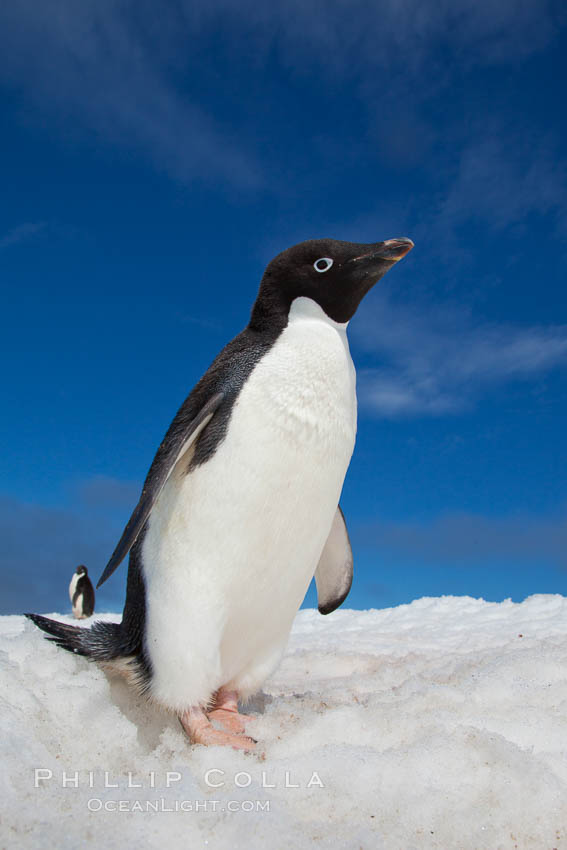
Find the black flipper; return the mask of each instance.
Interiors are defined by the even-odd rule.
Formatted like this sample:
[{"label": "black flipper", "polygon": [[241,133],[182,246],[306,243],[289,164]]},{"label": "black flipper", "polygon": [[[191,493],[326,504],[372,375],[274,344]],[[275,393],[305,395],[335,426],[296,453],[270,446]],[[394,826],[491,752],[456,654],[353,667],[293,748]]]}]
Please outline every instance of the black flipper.
[{"label": "black flipper", "polygon": [[345,600],[350,590],[353,576],[353,557],[343,512],[338,506],[329,535],[322,552],[315,574],[318,599],[318,609],[321,614],[328,614],[337,609]]},{"label": "black flipper", "polygon": [[156,458],[163,451],[167,451],[168,456],[161,464],[155,466],[158,474],[149,474],[145,484],[139,501],[98,583],[97,588],[107,580],[117,568],[133,545],[144,527],[154,505],[173,470],[209,422],[225,397],[224,392],[218,392],[210,398],[184,430],[176,432],[174,442],[164,440]]}]

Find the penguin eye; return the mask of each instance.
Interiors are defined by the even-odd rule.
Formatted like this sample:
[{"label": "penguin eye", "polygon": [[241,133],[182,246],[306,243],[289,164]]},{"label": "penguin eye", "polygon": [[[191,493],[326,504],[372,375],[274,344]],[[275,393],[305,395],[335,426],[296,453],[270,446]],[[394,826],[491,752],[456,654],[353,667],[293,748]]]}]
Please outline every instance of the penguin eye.
[{"label": "penguin eye", "polygon": [[326,257],[316,260],[313,264],[316,271],[322,273],[328,271],[332,267],[333,263],[333,259]]}]

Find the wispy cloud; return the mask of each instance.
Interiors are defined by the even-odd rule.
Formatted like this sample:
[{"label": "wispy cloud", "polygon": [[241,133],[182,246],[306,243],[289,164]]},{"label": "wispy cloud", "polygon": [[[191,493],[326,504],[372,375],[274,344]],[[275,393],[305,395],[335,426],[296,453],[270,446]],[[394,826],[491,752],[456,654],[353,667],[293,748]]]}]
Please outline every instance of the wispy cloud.
[{"label": "wispy cloud", "polygon": [[[209,177],[220,177],[241,188],[258,186],[262,181],[257,163],[240,148],[236,140],[227,138],[226,129],[176,86],[171,66],[176,54],[175,27],[178,17],[176,5],[164,4],[157,15],[155,6],[148,4],[101,2],[97,0],[48,0],[38,6],[29,0],[16,4],[3,4],[0,8],[0,74],[14,87],[23,88],[39,109],[63,116],[69,126],[83,125],[104,139],[136,149],[149,157],[158,168],[183,181],[205,174]],[[191,51],[190,38],[184,49]]]},{"label": "wispy cloud", "polygon": [[380,366],[359,371],[359,397],[366,408],[383,417],[434,415],[459,412],[472,406],[481,395],[493,387],[509,381],[533,378],[556,366],[567,364],[567,326],[543,326],[521,327],[492,323],[477,323],[463,310],[423,304],[419,308],[392,304],[383,289],[374,299],[374,310],[363,313],[355,331],[356,343],[382,360]]},{"label": "wispy cloud", "polygon": [[567,567],[567,515],[564,511],[559,517],[539,517],[531,515],[521,515],[493,517],[467,513],[449,513],[426,522],[398,521],[379,521],[359,528],[359,540],[393,558],[420,563],[440,565],[465,566],[499,562],[510,564],[550,565],[562,568]]},{"label": "wispy cloud", "polygon": [[211,318],[207,318],[190,315],[189,313],[178,311],[176,315],[178,320],[182,324],[187,324],[196,326],[208,331],[213,331],[217,332],[221,331],[222,327],[220,322]]},{"label": "wispy cloud", "polygon": [[[145,0],[116,2],[105,0],[46,0],[41,3],[24,0],[0,5],[0,79],[33,99],[37,110],[62,117],[68,129],[83,126],[100,139],[142,152],[160,169],[185,182],[204,176],[219,178],[236,187],[254,189],[265,185],[271,178],[251,134],[246,141],[246,120],[239,120],[237,133],[229,116],[209,108],[210,98],[200,96],[193,83],[202,67],[212,68],[212,55],[227,57],[253,77],[262,71],[275,51],[290,74],[304,78],[340,76],[358,80],[362,100],[372,111],[378,96],[383,109],[388,98],[395,100],[398,115],[401,90],[417,99],[431,95],[431,86],[442,87],[445,74],[441,65],[435,68],[435,53],[440,47],[462,67],[511,61],[540,50],[553,39],[562,23],[555,0],[502,0],[497,5],[487,0],[447,0],[425,4],[419,0],[386,0],[378,4],[364,0],[329,0],[325,4],[290,0],[265,4],[232,0],[164,2],[158,8]],[[393,135],[406,137],[407,121],[414,128],[416,117],[408,114]],[[388,70],[388,84],[385,89],[381,72]],[[246,91],[239,100],[247,102]]]},{"label": "wispy cloud", "polygon": [[476,137],[461,150],[455,176],[439,206],[435,225],[446,232],[471,221],[479,220],[494,231],[525,222],[530,215],[551,215],[567,235],[567,168],[548,139],[539,139],[522,127],[522,132],[496,124],[472,134]]},{"label": "wispy cloud", "polygon": [[379,4],[365,0],[328,0],[324,3],[289,0],[260,5],[249,0],[217,0],[213,3],[184,3],[183,7],[189,21],[203,30],[212,24],[240,33],[246,31],[246,47],[253,45],[256,50],[268,51],[274,41],[278,41],[290,64],[310,68],[316,63],[323,63],[327,69],[358,69],[362,63],[372,66],[403,66],[407,72],[417,71],[441,42],[462,61],[477,64],[496,63],[528,55],[543,48],[553,36],[560,23],[558,4],[552,0],[501,0],[497,8],[488,0],[441,0],[435,3],[424,3],[419,0],[383,0]]},{"label": "wispy cloud", "polygon": [[45,222],[30,222],[16,226],[4,234],[0,239],[0,251],[28,240],[44,229],[46,225]]}]

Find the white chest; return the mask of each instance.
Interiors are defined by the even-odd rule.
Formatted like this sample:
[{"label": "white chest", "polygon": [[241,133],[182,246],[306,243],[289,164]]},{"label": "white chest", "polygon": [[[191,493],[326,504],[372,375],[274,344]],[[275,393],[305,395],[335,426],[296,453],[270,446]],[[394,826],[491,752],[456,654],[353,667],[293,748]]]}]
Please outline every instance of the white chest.
[{"label": "white chest", "polygon": [[198,581],[203,593],[208,589],[208,575],[224,581],[212,591],[220,596],[234,583],[264,575],[268,564],[287,563],[304,578],[313,571],[332,522],[354,445],[356,430],[355,375],[344,327],[330,320],[310,299],[300,298],[292,305],[289,324],[270,351],[259,361],[242,389],[232,411],[226,435],[211,459],[188,474],[172,474],[152,513],[144,544],[144,570],[148,579],[167,580],[171,585],[190,584],[190,576],[203,572]]},{"label": "white chest", "polygon": [[345,325],[338,324],[326,316],[319,306],[309,299],[303,297],[296,299],[291,308],[288,325],[272,349],[258,364],[241,393],[239,406],[257,418],[262,410],[288,444],[299,446],[303,442],[322,441],[321,450],[326,451],[337,441],[353,442],[356,431],[356,376],[349,349]]},{"label": "white chest", "polygon": [[355,375],[344,327],[327,318],[315,303],[302,297],[292,304],[289,323],[269,352],[257,363],[235,402],[225,437],[210,460],[187,474],[172,475],[151,515],[143,547],[143,566],[147,585],[149,653],[164,690],[169,654],[180,665],[177,648],[203,660],[203,666],[223,681],[245,667],[267,645],[284,641],[315,569],[333,519],[355,441],[356,427]]}]

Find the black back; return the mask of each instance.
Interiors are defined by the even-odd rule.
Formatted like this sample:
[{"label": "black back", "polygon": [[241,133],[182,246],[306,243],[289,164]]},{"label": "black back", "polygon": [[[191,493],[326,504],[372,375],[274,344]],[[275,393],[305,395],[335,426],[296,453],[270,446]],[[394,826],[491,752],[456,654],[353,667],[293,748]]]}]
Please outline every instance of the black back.
[{"label": "black back", "polygon": [[86,616],[90,616],[93,614],[95,605],[95,590],[89,577],[86,573],[81,575],[77,582],[74,594],[73,595],[72,604],[75,605],[81,593],[83,597],[82,608],[82,613]]}]

